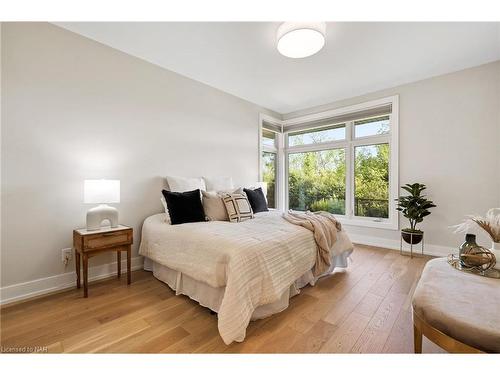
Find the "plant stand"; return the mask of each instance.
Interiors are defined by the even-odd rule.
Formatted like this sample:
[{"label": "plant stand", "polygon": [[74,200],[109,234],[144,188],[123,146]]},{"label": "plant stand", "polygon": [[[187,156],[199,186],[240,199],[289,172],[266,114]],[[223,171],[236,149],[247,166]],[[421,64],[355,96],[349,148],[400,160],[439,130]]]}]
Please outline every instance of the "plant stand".
[{"label": "plant stand", "polygon": [[[400,234],[400,255],[408,256],[408,252],[403,251],[403,230]],[[413,241],[413,237],[414,233],[410,232],[404,232],[408,234],[409,234],[411,238],[410,241],[410,255],[409,253],[410,258],[413,258],[413,250],[414,244],[412,243]],[[421,246],[421,256],[425,255],[424,254],[424,233],[422,233]]]}]

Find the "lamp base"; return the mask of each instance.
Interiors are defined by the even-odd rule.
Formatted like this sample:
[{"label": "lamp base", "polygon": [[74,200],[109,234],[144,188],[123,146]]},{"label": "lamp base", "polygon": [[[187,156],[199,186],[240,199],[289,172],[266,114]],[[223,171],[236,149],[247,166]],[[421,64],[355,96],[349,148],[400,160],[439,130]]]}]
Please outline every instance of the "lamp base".
[{"label": "lamp base", "polygon": [[116,228],[118,225],[118,210],[114,207],[109,206],[105,204],[102,204],[89,210],[88,211],[86,217],[87,230],[91,231],[94,230],[100,230],[101,224],[104,220],[109,220],[111,228]]}]

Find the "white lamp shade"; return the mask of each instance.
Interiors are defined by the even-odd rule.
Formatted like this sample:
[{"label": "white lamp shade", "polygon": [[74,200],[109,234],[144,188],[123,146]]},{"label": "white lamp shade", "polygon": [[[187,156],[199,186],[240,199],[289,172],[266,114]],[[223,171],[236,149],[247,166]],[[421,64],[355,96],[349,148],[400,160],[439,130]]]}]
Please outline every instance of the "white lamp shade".
[{"label": "white lamp shade", "polygon": [[102,179],[98,180],[84,180],[84,203],[94,204],[105,203],[120,203],[120,180],[111,180]]},{"label": "white lamp shade", "polygon": [[313,55],[321,50],[325,44],[326,22],[286,22],[281,24],[277,32],[277,49],[284,56],[292,58],[303,58]]}]

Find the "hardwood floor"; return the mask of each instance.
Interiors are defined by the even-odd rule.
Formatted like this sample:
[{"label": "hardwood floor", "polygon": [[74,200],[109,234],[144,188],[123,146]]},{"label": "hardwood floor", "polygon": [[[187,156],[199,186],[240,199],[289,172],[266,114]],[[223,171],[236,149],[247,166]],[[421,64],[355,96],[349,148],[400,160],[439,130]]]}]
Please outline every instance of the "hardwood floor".
[{"label": "hardwood floor", "polygon": [[[72,290],[1,308],[1,345],[3,350],[22,347],[43,347],[49,352],[210,353],[401,353],[413,353],[413,331],[411,317],[411,297],[424,265],[430,258],[412,258],[401,256],[395,251],[356,245],[349,268],[322,279],[313,287],[304,288],[301,294],[291,299],[289,308],[281,313],[265,319],[251,322],[244,342],[225,346],[218,333],[216,316],[185,296],[178,296],[149,272],[137,271],[133,273],[133,283],[127,286],[125,277],[98,282],[90,285],[90,298],[84,300],[81,290]],[[423,352],[443,352],[439,347],[424,339]]]}]

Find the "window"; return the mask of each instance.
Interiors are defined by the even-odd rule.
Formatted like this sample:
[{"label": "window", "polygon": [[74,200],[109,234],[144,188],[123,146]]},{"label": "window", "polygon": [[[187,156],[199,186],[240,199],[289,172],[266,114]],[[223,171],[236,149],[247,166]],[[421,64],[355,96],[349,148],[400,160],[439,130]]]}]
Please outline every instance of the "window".
[{"label": "window", "polygon": [[387,143],[372,145],[356,146],[354,153],[355,158],[354,167],[354,216],[380,218],[389,219],[389,144]]},{"label": "window", "polygon": [[346,177],[345,149],[333,149],[331,150],[317,151],[294,153],[289,153],[288,158],[288,186],[289,208],[296,210],[327,211],[332,213],[344,215],[345,211]]},{"label": "window", "polygon": [[345,124],[335,125],[335,126],[319,128],[319,129],[301,131],[288,134],[288,146],[290,147],[302,145],[316,144],[321,143],[343,140],[346,138],[346,131]]},{"label": "window", "polygon": [[394,200],[399,192],[398,181],[398,96],[391,97],[339,109],[282,121],[276,120],[279,126],[270,126],[262,121],[260,161],[262,180],[268,184],[267,199],[271,208],[332,212],[338,216],[339,220],[346,224],[394,229],[398,228],[398,218]]},{"label": "window", "polygon": [[263,146],[271,147],[276,148],[276,143],[277,133],[274,132],[270,130],[264,129],[262,131],[262,142]]},{"label": "window", "polygon": [[380,135],[389,133],[389,115],[380,117],[362,120],[356,121],[354,122],[355,134],[355,138],[365,137],[369,136]]},{"label": "window", "polygon": [[278,187],[283,185],[280,182],[279,173],[280,169],[279,156],[282,151],[281,142],[282,144],[282,136],[281,121],[261,114],[260,135],[260,181],[266,182],[267,188],[267,192],[266,196],[268,207],[276,209],[279,208],[279,192]]},{"label": "window", "polygon": [[267,184],[267,202],[269,208],[276,208],[276,199],[277,161],[277,157],[276,153],[263,151],[262,154],[262,181]]},{"label": "window", "polygon": [[[389,142],[378,143],[385,140],[390,131],[390,115],[381,116],[349,121],[344,124],[317,129],[303,129],[298,132],[287,133],[288,145],[288,207],[295,210],[326,211],[339,215],[344,215],[352,218],[381,220],[389,218]],[[347,181],[348,175],[353,185],[351,198],[346,200]],[[346,153],[350,154],[352,165],[346,159]],[[352,131],[353,137],[347,137]]]}]

